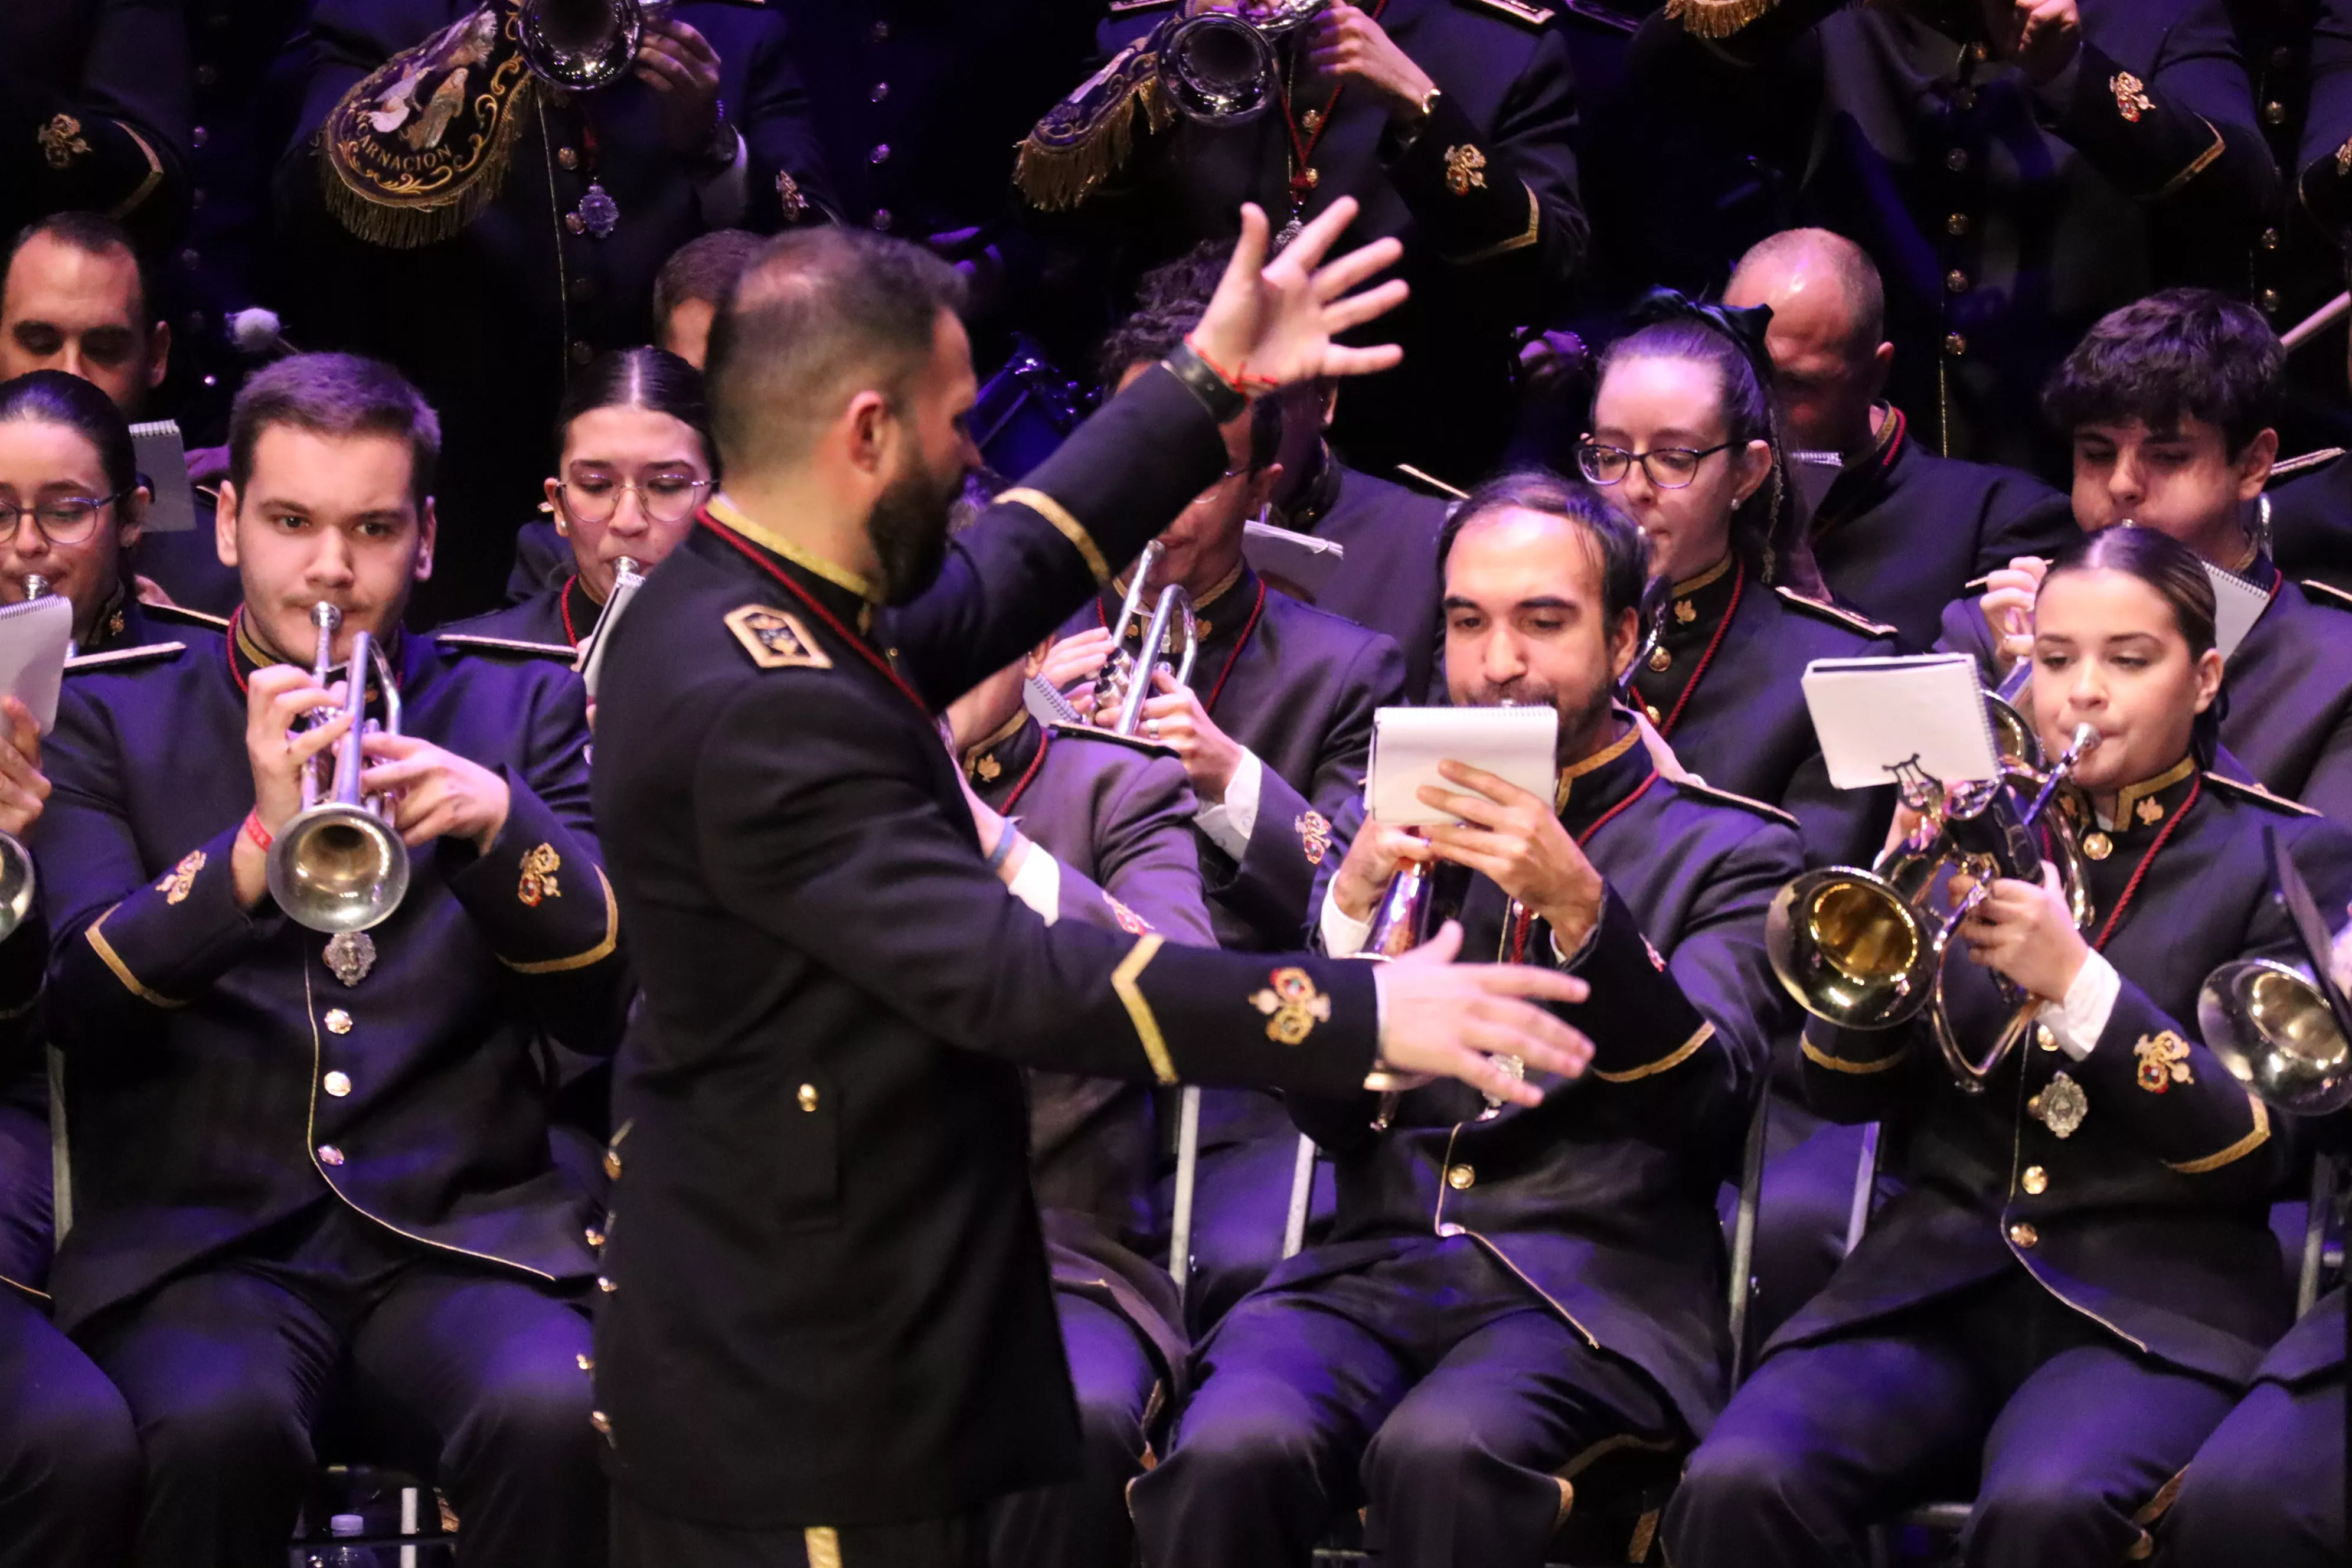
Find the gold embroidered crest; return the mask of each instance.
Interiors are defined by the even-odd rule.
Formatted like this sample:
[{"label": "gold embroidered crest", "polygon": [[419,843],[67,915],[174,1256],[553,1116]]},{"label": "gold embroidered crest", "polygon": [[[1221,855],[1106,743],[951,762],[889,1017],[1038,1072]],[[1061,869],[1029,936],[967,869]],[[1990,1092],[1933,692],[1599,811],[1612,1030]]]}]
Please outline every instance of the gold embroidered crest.
[{"label": "gold embroidered crest", "polygon": [[1293,1047],[1306,1041],[1317,1023],[1328,1021],[1331,1015],[1330,999],[1318,990],[1309,975],[1303,968],[1288,967],[1274,971],[1270,976],[1271,989],[1263,989],[1250,997],[1251,1004],[1270,1018],[1265,1033],[1274,1042]]},{"label": "gold embroidered crest", "polygon": [[1301,837],[1303,852],[1309,864],[1317,867],[1322,863],[1331,845],[1331,825],[1319,813],[1310,810],[1295,820],[1295,827]]},{"label": "gold embroidered crest", "polygon": [[974,764],[973,770],[977,777],[983,783],[992,782],[1002,775],[1003,767],[992,752],[982,755]]},{"label": "gold embroidered crest", "polygon": [[2137,122],[2156,106],[2145,91],[2145,83],[2128,71],[2120,72],[2111,79],[2109,86],[2115,97],[2119,115],[2128,122]]},{"label": "gold embroidered crest", "polygon": [[2352,138],[2348,140],[2336,151],[2334,157],[2338,174],[2352,174]]},{"label": "gold embroidered crest", "polygon": [[521,873],[518,889],[519,900],[527,906],[536,908],[546,899],[560,897],[561,891],[556,874],[562,864],[560,855],[546,842],[525,853],[521,862]]},{"label": "gold embroidered crest", "polygon": [[783,217],[788,222],[796,222],[804,216],[809,209],[809,201],[790,173],[780,171],[776,177],[776,187]]},{"label": "gold embroidered crest", "polygon": [[166,904],[175,905],[184,900],[190,894],[194,879],[207,862],[205,851],[197,850],[189,853],[168,873],[155,884],[155,890],[166,893]]},{"label": "gold embroidered crest", "polygon": [[1677,623],[1686,625],[1696,619],[1697,612],[1694,604],[1686,599],[1675,600],[1673,609]]},{"label": "gold embroidered crest", "polygon": [[830,657],[815,643],[796,616],[764,605],[746,605],[728,614],[723,620],[760,668],[803,668],[824,669],[834,668]]},{"label": "gold embroidered crest", "polygon": [[1102,896],[1120,928],[1130,934],[1142,935],[1153,930],[1149,922],[1108,891],[1104,891]]},{"label": "gold embroidered crest", "polygon": [[2174,1083],[2189,1084],[2194,1081],[2189,1061],[2190,1048],[2179,1034],[2168,1030],[2142,1037],[2133,1048],[2138,1063],[2137,1077],[2139,1086],[2149,1092],[2162,1094]]},{"label": "gold embroidered crest", "polygon": [[58,113],[37,130],[37,140],[49,168],[59,170],[67,169],[78,159],[90,153],[91,147],[80,134],[81,122],[71,114]]},{"label": "gold embroidered crest", "polygon": [[1484,172],[1486,165],[1486,156],[1476,145],[1463,144],[1447,148],[1444,156],[1445,182],[1450,191],[1457,196],[1465,195],[1473,188],[1487,188]]},{"label": "gold embroidered crest", "polygon": [[2135,807],[2135,814],[2141,824],[2150,826],[2162,820],[2165,812],[2163,805],[2152,798],[2142,798]]}]

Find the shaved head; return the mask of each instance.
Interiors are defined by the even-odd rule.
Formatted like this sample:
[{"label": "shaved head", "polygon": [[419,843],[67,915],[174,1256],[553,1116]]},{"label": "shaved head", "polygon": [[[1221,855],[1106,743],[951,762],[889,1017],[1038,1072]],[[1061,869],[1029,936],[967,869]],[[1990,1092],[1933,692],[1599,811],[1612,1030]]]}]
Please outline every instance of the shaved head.
[{"label": "shaved head", "polygon": [[1726,290],[1726,302],[1739,305],[1770,303],[1777,320],[1792,313],[1816,313],[1832,318],[1843,329],[1834,333],[1856,358],[1867,358],[1884,336],[1885,300],[1881,276],[1867,254],[1850,239],[1823,228],[1781,230],[1759,242],[1744,254]]},{"label": "shaved head", "polygon": [[1870,442],[1876,427],[1875,405],[1892,367],[1893,349],[1884,341],[1885,297],[1879,272],[1867,254],[1851,240],[1826,229],[1782,230],[1754,246],[1742,258],[1724,293],[1727,305],[1769,305],[1773,311],[1766,340],[1774,367],[1774,391],[1792,439],[1802,447],[1852,455]]}]

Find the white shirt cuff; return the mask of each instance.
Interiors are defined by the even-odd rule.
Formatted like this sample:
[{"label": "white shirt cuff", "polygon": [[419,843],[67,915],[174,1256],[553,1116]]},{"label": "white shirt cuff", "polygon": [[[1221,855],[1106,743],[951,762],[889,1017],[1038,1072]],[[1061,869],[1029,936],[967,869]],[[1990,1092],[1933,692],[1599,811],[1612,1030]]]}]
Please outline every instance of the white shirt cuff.
[{"label": "white shirt cuff", "polygon": [[748,208],[748,142],[738,129],[735,155],[729,166],[698,181],[698,206],[706,224],[713,229],[736,226]]},{"label": "white shirt cuff", "polygon": [[2060,1048],[2078,1063],[2089,1056],[2104,1032],[2120,993],[2120,977],[2111,963],[2095,951],[2089,954],[2061,1003],[2042,1005],[2037,1020],[2051,1032]]},{"label": "white shirt cuff", "polygon": [[1021,868],[1007,886],[1010,892],[1034,911],[1050,927],[1057,921],[1059,910],[1060,867],[1054,858],[1032,840]]},{"label": "white shirt cuff", "polygon": [[1319,932],[1325,953],[1333,958],[1353,957],[1361,952],[1371,929],[1371,919],[1358,921],[1345,913],[1338,904],[1332,889],[1327,888],[1318,921]]},{"label": "white shirt cuff", "polygon": [[1255,753],[1245,749],[1222,802],[1199,805],[1195,819],[1197,826],[1219,848],[1237,862],[1245,858],[1247,846],[1254,832],[1262,785],[1262,763]]}]

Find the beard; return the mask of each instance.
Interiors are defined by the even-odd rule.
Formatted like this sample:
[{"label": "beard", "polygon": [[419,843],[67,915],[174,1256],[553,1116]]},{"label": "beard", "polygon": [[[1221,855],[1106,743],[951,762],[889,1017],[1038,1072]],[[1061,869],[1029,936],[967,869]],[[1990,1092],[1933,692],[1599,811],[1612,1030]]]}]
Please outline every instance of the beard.
[{"label": "beard", "polygon": [[1480,681],[1468,695],[1470,707],[1552,707],[1559,717],[1555,761],[1562,766],[1580,759],[1570,754],[1602,723],[1613,701],[1613,689],[1607,680],[1588,690],[1566,692],[1549,683],[1527,676],[1498,685]]},{"label": "beard", "polygon": [[907,462],[877,497],[867,522],[869,536],[880,567],[878,586],[886,605],[902,605],[922,594],[936,582],[944,563],[954,505],[962,492],[964,477],[961,471],[943,473],[933,469],[918,455],[910,454]]}]

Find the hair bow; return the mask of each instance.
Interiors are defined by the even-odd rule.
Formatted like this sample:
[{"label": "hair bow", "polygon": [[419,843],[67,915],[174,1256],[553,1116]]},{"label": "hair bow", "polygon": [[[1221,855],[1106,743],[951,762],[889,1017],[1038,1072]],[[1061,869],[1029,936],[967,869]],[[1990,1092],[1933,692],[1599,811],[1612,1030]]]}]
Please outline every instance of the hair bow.
[{"label": "hair bow", "polygon": [[1679,319],[1698,320],[1721,333],[1742,350],[1760,378],[1769,383],[1773,368],[1765,336],[1773,313],[1770,306],[1733,307],[1694,300],[1674,289],[1661,287],[1650,289],[1628,312],[1636,328]]}]

